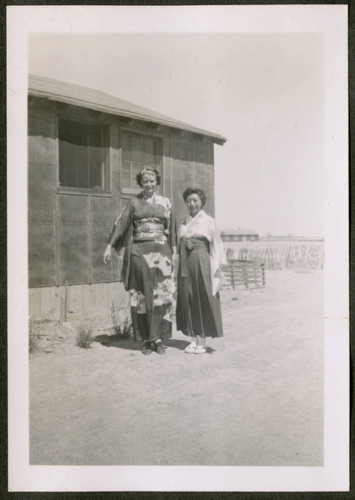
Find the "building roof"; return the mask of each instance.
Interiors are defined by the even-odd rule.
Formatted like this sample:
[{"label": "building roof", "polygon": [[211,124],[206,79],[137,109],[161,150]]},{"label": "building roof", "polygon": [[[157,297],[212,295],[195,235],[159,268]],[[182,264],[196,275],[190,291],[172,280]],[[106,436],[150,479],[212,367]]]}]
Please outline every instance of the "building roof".
[{"label": "building roof", "polygon": [[29,95],[48,99],[96,110],[125,117],[162,125],[203,135],[212,138],[213,141],[221,145],[226,141],[226,138],[218,134],[202,129],[193,126],[184,122],[179,121],[156,112],[110,95],[100,91],[40,76],[33,75],[29,75],[29,82],[28,91]]},{"label": "building roof", "polygon": [[258,234],[255,230],[251,229],[243,229],[237,228],[239,229],[228,229],[221,231],[221,235],[223,236],[238,235],[244,236],[249,235],[258,235]]}]

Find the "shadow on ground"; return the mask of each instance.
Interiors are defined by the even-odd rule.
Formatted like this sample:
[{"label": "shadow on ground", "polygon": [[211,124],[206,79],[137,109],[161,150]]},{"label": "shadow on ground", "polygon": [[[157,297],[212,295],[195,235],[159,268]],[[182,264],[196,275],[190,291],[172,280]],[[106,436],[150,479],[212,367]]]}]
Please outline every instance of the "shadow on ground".
[{"label": "shadow on ground", "polygon": [[122,349],[130,350],[135,351],[141,351],[141,344],[137,342],[130,338],[120,335],[112,335],[102,334],[95,337],[94,341],[99,343],[107,347],[114,347]]},{"label": "shadow on ground", "polygon": [[[112,335],[102,334],[95,337],[94,341],[99,343],[107,347],[113,347],[128,350],[136,351],[140,351],[142,347],[142,342],[137,342],[131,338],[120,335]],[[163,345],[169,348],[177,349],[183,351],[189,345],[189,341],[174,339],[163,339]],[[207,346],[207,353],[212,355],[215,349]]]},{"label": "shadow on ground", "polygon": [[[190,344],[190,342],[182,340],[172,339],[167,339],[169,340],[164,340],[163,342],[165,346],[175,348],[184,351],[186,347]],[[209,354],[214,354],[212,353],[216,350],[210,347],[206,347],[206,352]]]}]

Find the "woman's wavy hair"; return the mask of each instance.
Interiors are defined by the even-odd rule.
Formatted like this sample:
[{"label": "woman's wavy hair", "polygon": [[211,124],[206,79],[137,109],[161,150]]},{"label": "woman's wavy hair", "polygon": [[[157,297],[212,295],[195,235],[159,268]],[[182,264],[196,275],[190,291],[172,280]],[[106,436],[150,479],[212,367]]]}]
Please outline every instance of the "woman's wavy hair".
[{"label": "woman's wavy hair", "polygon": [[155,174],[157,185],[161,185],[160,184],[161,179],[159,171],[153,166],[147,166],[140,170],[136,176],[136,181],[139,186],[142,187],[142,179],[144,174],[147,173],[151,173]]},{"label": "woman's wavy hair", "polygon": [[203,190],[201,189],[188,187],[184,192],[183,195],[184,202],[186,203],[188,197],[192,194],[197,194],[201,200],[202,204],[202,208],[206,203],[206,196]]}]

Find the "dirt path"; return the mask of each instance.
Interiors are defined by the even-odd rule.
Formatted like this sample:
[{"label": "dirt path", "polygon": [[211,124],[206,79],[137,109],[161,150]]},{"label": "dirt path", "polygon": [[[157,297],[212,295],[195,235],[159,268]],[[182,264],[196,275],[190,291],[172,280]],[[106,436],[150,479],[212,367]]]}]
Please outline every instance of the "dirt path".
[{"label": "dirt path", "polygon": [[267,287],[262,290],[243,292],[223,291],[222,304],[225,337],[209,341],[210,353],[198,356],[183,353],[188,339],[178,332],[169,343],[165,356],[142,356],[138,346],[127,340],[103,345],[95,342],[91,349],[85,350],[67,343],[49,353],[35,353],[30,360],[30,464],[50,465],[210,465],[309,466],[322,464],[323,448],[323,272],[318,270],[313,272],[273,271],[267,272]]}]

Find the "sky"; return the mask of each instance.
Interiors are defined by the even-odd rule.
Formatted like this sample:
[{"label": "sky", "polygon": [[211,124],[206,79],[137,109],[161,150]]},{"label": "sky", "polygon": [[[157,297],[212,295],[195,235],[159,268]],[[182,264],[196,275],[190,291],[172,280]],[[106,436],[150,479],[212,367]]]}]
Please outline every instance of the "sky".
[{"label": "sky", "polygon": [[324,175],[324,93],[323,42],[321,34],[313,33],[132,33],[106,33],[102,34],[38,34],[29,36],[29,71],[35,74],[93,88],[132,102],[171,117],[220,134],[228,139],[223,146],[215,145],[215,213],[220,229],[236,228],[253,229],[261,234],[323,237],[324,233],[323,221]]}]

